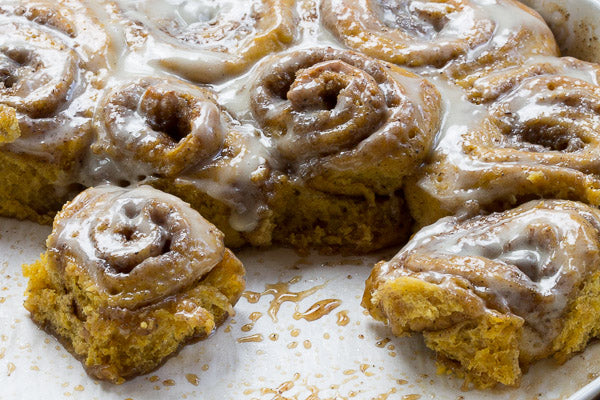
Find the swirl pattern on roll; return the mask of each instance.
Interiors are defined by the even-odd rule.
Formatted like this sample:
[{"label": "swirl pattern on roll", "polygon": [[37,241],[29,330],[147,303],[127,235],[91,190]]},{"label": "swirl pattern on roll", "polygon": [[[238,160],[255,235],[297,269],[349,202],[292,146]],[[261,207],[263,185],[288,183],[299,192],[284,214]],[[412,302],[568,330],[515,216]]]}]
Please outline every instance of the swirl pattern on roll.
[{"label": "swirl pattern on roll", "polygon": [[[86,68],[99,69],[103,64],[107,42],[102,40],[101,30],[93,20],[87,20],[85,13],[78,13],[84,6],[74,1],[59,2],[61,7],[40,1],[14,6],[0,5],[0,104],[12,109],[19,126],[18,133],[6,146],[11,151],[33,155],[53,162],[71,163],[77,152],[87,143],[90,133],[91,115],[94,105],[95,90],[91,85],[93,73],[86,73]],[[95,39],[89,46],[83,44]]]},{"label": "swirl pattern on roll", "polygon": [[524,63],[495,71],[477,78],[467,92],[467,96],[470,101],[477,104],[490,104],[496,101],[500,97],[508,92],[512,91],[524,81],[537,76],[545,76],[552,75],[578,77],[583,80],[591,82],[595,84],[600,81],[600,68],[595,64],[583,61],[570,57],[562,57],[560,58],[542,58],[542,60],[535,58]]},{"label": "swirl pattern on roll", "polygon": [[442,139],[431,160],[411,181],[409,204],[418,221],[425,226],[441,216],[467,211],[473,213],[506,209],[533,198],[558,198],[576,200],[595,205],[600,204],[600,166],[597,155],[600,142],[599,132],[600,88],[597,84],[598,68],[588,64],[586,69],[570,69],[571,60],[565,60],[566,64],[554,66],[563,70],[566,75],[544,75],[529,77],[502,95],[490,105],[482,120],[464,131],[452,132]]},{"label": "swirl pattern on roll", "polygon": [[245,286],[245,271],[242,264],[223,244],[223,234],[181,199],[147,186],[128,189],[106,185],[87,189],[66,205],[54,220],[53,230],[47,240],[47,251],[33,264],[23,266],[24,274],[29,277],[25,305],[38,325],[57,337],[68,350],[76,354],[91,377],[116,383],[154,370],[189,341],[205,338],[230,315]]},{"label": "swirl pattern on roll", "polygon": [[[498,33],[498,24],[494,14],[502,10],[488,10],[477,0],[453,0],[420,2],[379,0],[323,0],[321,4],[321,12],[324,25],[349,47],[359,50],[371,56],[401,65],[416,66],[430,65],[440,67],[451,61],[474,51],[477,47],[491,42]],[[515,2],[503,0],[499,6],[509,8],[513,18],[515,14],[530,12]],[[551,34],[547,28],[543,40],[553,41]],[[538,17],[538,25],[543,25],[543,21]]]},{"label": "swirl pattern on roll", "polygon": [[388,193],[399,188],[404,177],[412,172],[426,155],[438,127],[440,115],[440,97],[436,89],[427,81],[407,71],[353,52],[318,48],[297,51],[265,60],[251,91],[251,105],[253,114],[266,133],[275,141],[277,149],[299,174],[325,190],[359,192],[361,186]]},{"label": "swirl pattern on roll", "polygon": [[132,158],[149,166],[146,174],[176,175],[184,170],[211,159],[222,148],[224,139],[230,128],[231,120],[219,107],[211,91],[173,79],[154,77],[147,77],[131,82],[126,82],[107,93],[101,101],[99,111],[96,116],[97,139],[92,148],[94,152],[108,155],[113,159],[127,163]]},{"label": "swirl pattern on roll", "polygon": [[74,263],[82,274],[87,275],[96,290],[106,296],[108,306],[135,309],[161,300],[189,288],[205,275],[221,261],[224,253],[223,234],[180,199],[147,186],[142,186],[135,189],[125,189],[109,186],[101,186],[87,190],[61,211],[55,221],[53,233],[48,239],[47,244],[49,251],[66,266],[68,262]]},{"label": "swirl pattern on roll", "polygon": [[143,27],[142,36],[150,38],[149,44],[153,46],[148,57],[163,67],[193,81],[207,83],[218,81],[226,77],[239,74],[267,54],[281,50],[291,44],[295,36],[294,0],[263,0],[241,1],[231,0],[223,1],[207,0],[192,2],[186,1],[160,0],[142,2],[130,0],[117,0],[118,4],[124,17]]},{"label": "swirl pattern on roll", "polygon": [[52,2],[45,0],[29,0],[16,3],[8,1],[0,1],[0,14],[7,17],[11,16],[25,19],[47,31],[51,31],[78,54],[84,68],[94,71],[109,67],[111,61],[113,44],[108,34],[94,13],[80,0],[57,0]]},{"label": "swirl pattern on roll", "polygon": [[[420,230],[391,261],[378,263],[367,282],[362,303],[376,319],[390,322],[396,335],[424,331],[427,345],[461,363],[478,385],[489,386],[497,381],[510,385],[517,384],[520,373],[519,364],[526,365],[535,360],[551,356],[563,361],[574,352],[582,349],[597,332],[596,322],[582,316],[588,313],[600,313],[590,302],[589,291],[598,291],[600,280],[600,214],[597,209],[581,203],[562,200],[531,201],[512,210],[464,220],[448,217]],[[491,328],[479,338],[480,343],[469,343],[462,334],[485,322],[504,326],[495,341],[504,343],[499,348],[484,342],[498,333]],[[467,360],[458,349],[462,346],[483,346],[480,355]],[[512,337],[508,344],[503,341],[503,335]]]},{"label": "swirl pattern on roll", "polygon": [[398,64],[412,66],[431,65],[442,66],[449,61],[467,53],[471,49],[488,41],[493,36],[495,25],[493,21],[474,5],[472,1],[465,0],[411,2],[404,1],[400,2],[384,0],[322,0],[321,11],[324,25],[329,29],[348,46],[361,51],[368,55]]}]

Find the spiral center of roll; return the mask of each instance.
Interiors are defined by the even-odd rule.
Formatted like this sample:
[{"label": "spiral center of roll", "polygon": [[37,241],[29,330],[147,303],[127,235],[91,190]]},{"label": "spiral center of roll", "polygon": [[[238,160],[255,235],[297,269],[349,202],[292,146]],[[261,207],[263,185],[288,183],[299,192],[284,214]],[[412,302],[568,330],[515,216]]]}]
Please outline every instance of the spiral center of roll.
[{"label": "spiral center of roll", "polygon": [[[251,92],[252,112],[267,135],[271,137],[285,162],[289,162],[302,175],[354,176],[338,180],[348,183],[359,176],[370,176],[368,186],[376,182],[387,182],[382,186],[399,186],[403,176],[413,170],[412,160],[424,156],[437,125],[440,110],[431,106],[440,99],[425,82],[417,83],[417,77],[390,64],[381,63],[356,53],[326,48],[316,48],[298,51],[285,55],[261,73]],[[361,171],[370,170],[369,174],[355,171],[357,165],[361,165]],[[329,158],[317,160],[316,156]],[[384,175],[390,178],[378,179]]]},{"label": "spiral center of roll", "polygon": [[380,9],[381,20],[388,28],[397,29],[413,34],[425,39],[431,39],[444,28],[448,21],[448,14],[458,11],[454,5],[443,2],[411,1],[404,0],[400,1],[384,0],[378,0],[377,2]]},{"label": "spiral center of roll", "polygon": [[164,134],[174,142],[177,143],[191,133],[192,128],[190,118],[190,108],[187,100],[176,93],[172,91],[165,93],[154,88],[150,87],[143,96],[140,103],[140,110],[150,128],[156,131]]},{"label": "spiral center of roll", "polygon": [[579,151],[585,147],[585,142],[572,130],[565,126],[550,125],[538,120],[532,120],[506,130],[504,133],[507,138],[507,144],[511,147],[533,152],[555,151],[568,153]]},{"label": "spiral center of roll", "polygon": [[287,99],[291,102],[294,109],[298,111],[323,110],[328,111],[335,109],[338,103],[338,98],[349,95],[344,91],[351,83],[351,79],[344,75],[331,71],[325,71],[318,76],[314,81],[310,82],[306,75],[311,76],[310,71],[303,70],[298,73],[296,81],[291,86],[287,94]]},{"label": "spiral center of roll", "polygon": [[308,140],[315,146],[315,150],[323,154],[340,147],[353,144],[360,140],[370,132],[375,131],[384,119],[387,108],[386,100],[376,81],[367,73],[340,60],[331,60],[322,62],[296,72],[296,76],[286,95],[295,114],[293,126],[294,132],[306,135]]},{"label": "spiral center of roll", "polygon": [[38,69],[38,63],[35,62],[33,54],[29,51],[24,49],[12,49],[4,48],[0,50],[0,83],[2,83],[5,89],[10,89],[17,86],[18,82],[30,75]]},{"label": "spiral center of roll", "polygon": [[152,168],[154,173],[172,176],[215,155],[221,148],[229,121],[216,103],[213,93],[180,81],[161,78],[146,78],[118,87],[103,100],[99,119],[103,124],[99,135],[107,139],[107,150],[123,156],[123,160],[129,161],[124,153],[129,152]]},{"label": "spiral center of roll", "polygon": [[100,257],[108,262],[112,269],[118,274],[128,274],[145,260],[168,253],[171,249],[171,241],[167,227],[169,210],[159,204],[155,205],[131,201],[119,203],[114,211],[105,220],[99,229],[95,231],[94,238],[99,250]]}]

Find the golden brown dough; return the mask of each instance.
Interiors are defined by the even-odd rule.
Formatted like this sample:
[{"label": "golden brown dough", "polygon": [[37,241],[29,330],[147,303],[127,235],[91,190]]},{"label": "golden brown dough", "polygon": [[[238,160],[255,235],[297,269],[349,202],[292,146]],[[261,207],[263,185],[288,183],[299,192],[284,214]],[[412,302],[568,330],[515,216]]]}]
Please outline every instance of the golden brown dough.
[{"label": "golden brown dough", "polygon": [[39,261],[23,268],[25,275],[30,278],[25,305],[35,322],[61,340],[76,357],[80,358],[89,374],[96,378],[117,383],[155,369],[189,340],[205,338],[232,313],[232,309],[244,288],[244,268],[238,259],[223,245],[223,234],[180,199],[147,186],[131,189],[103,186],[88,189],[65,206],[55,219],[52,233],[47,240],[48,249]]},{"label": "golden brown dough", "polygon": [[518,386],[523,369],[534,361],[552,356],[561,363],[585,347],[588,341],[600,333],[600,214],[597,209],[581,203],[561,200],[531,201],[513,210],[465,220],[447,217],[419,231],[391,261],[378,263],[367,281],[362,303],[373,317],[389,324],[396,336],[422,331],[427,346],[435,350],[446,367],[482,389],[499,383]]},{"label": "golden brown dough", "polygon": [[600,80],[600,67],[596,64],[583,61],[570,57],[565,57],[557,58],[554,57],[550,58],[535,58],[522,64],[508,67],[503,69],[496,70],[473,81],[472,87],[467,92],[468,99],[472,102],[478,104],[489,104],[494,102],[504,94],[512,90],[525,80],[538,76],[548,75],[577,76],[582,76],[586,80],[596,83]]},{"label": "golden brown dough", "polygon": [[441,66],[490,40],[494,34],[495,23],[492,18],[481,11],[474,1],[464,0],[430,1],[419,2],[378,0],[355,1],[348,0],[322,0],[321,11],[324,25],[330,30],[346,45],[371,56],[401,65],[414,66],[430,65]]},{"label": "golden brown dough", "polygon": [[[434,66],[441,67],[451,61],[459,59],[462,66],[470,65],[467,59],[477,59],[477,63],[484,65],[493,60],[514,63],[534,54],[557,54],[557,49],[552,34],[538,14],[515,1],[503,0],[494,5],[484,5],[472,0],[442,0],[417,2],[380,0],[323,0],[320,5],[323,22],[344,44],[371,56],[401,65],[414,66]],[[503,32],[498,32],[498,19],[509,18],[519,21],[504,43]]]}]

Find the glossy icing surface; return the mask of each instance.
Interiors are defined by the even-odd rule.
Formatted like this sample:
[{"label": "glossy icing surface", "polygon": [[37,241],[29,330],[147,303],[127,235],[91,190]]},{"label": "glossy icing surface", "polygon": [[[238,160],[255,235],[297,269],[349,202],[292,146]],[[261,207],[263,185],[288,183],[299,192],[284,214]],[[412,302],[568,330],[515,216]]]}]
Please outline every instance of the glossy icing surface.
[{"label": "glossy icing surface", "polygon": [[[58,115],[66,115],[55,127],[44,129],[44,136],[59,138],[54,146],[51,140],[27,140],[27,133],[7,146],[12,151],[53,158],[63,153],[61,137],[81,131],[81,146],[69,156],[81,167],[57,186],[76,183],[90,186],[106,183],[137,184],[168,176],[194,185],[201,191],[231,207],[230,224],[240,231],[252,231],[264,217],[270,181],[285,173],[298,180],[313,179],[315,186],[326,191],[349,179],[352,187],[341,192],[355,195],[363,192],[366,180],[386,182],[374,190],[385,195],[400,188],[403,180],[425,157],[433,142],[441,153],[457,144],[452,138],[476,125],[486,110],[465,100],[463,89],[474,86],[473,79],[496,69],[539,57],[552,60],[557,48],[543,20],[513,0],[428,2],[400,8],[387,1],[363,1],[352,5],[339,1],[285,0],[202,2],[159,0],[146,2],[130,0],[92,2],[60,1],[61,12],[44,2],[23,2],[24,13],[5,1],[0,17],[8,24],[25,24],[54,37],[53,42],[73,57],[64,57],[51,68],[64,68],[52,75],[74,76],[80,90],[71,85],[68,105]],[[337,57],[299,73],[294,83],[280,94],[297,112],[294,122],[286,121],[284,134],[277,138],[264,126],[256,111],[256,88],[271,61],[260,62],[265,56],[294,63],[317,49],[356,47],[345,40],[355,36],[346,32],[343,37],[331,27],[355,11],[355,6],[369,11],[383,33],[380,38],[386,43],[416,37],[423,41],[417,52],[423,55],[421,62],[391,60],[430,79],[441,95],[442,107],[436,104],[434,89],[424,89],[428,84],[405,73],[392,73],[405,99],[402,107],[378,107],[377,96],[362,98],[366,107],[347,107],[369,91],[369,79],[356,80],[363,73]],[[355,155],[338,133],[346,129],[360,132],[374,128],[378,134],[362,140],[360,147],[377,149],[378,156],[367,159]],[[111,96],[129,84],[135,89],[123,109],[111,102]],[[189,101],[190,92],[201,92],[214,106],[203,105],[195,112]],[[112,151],[104,146],[107,128],[123,139]],[[385,49],[376,39],[358,33],[357,40],[367,40],[368,48]],[[149,154],[130,163],[119,161],[130,159],[134,146]],[[310,142],[310,153],[328,158],[319,163],[299,150]],[[166,152],[181,159],[178,168],[163,160]],[[413,159],[400,167],[386,162],[393,157]],[[52,83],[43,69],[32,82]],[[189,143],[200,145],[202,151],[176,151]],[[38,44],[40,54],[50,54],[52,45]],[[22,130],[26,127],[28,115],[18,110]],[[270,107],[276,114],[285,103],[277,99]],[[369,68],[392,68],[373,59]],[[197,122],[212,127],[201,132],[191,126]],[[391,90],[386,83],[381,88],[389,104]],[[372,119],[381,114],[391,122],[381,123]],[[27,72],[34,63],[28,61],[19,71]],[[156,120],[174,112],[178,118]],[[398,148],[396,155],[380,149]],[[8,76],[19,77],[22,73],[11,70]],[[41,97],[46,109],[53,103]],[[317,100],[313,93],[327,94]],[[338,128],[333,128],[335,120],[342,121]],[[12,101],[3,94],[3,103]],[[6,64],[13,69],[14,59]]]},{"label": "glossy icing surface", "polygon": [[[2,10],[10,24],[23,24],[43,32],[4,47],[2,103],[18,112],[21,134],[5,147],[16,153],[57,159],[66,135],[83,132],[76,159],[83,167],[58,185],[115,183],[137,185],[166,177],[195,185],[198,189],[233,208],[230,224],[238,231],[255,230],[266,206],[264,196],[273,177],[288,174],[299,183],[324,176],[323,171],[352,175],[366,164],[377,167],[397,155],[382,151],[383,158],[353,157],[361,150],[401,148],[404,153],[419,153],[416,164],[425,160],[429,150],[452,160],[460,170],[481,172],[498,163],[520,161],[511,154],[506,160],[471,159],[468,140],[478,135],[481,124],[493,124],[503,136],[492,142],[500,148],[539,154],[551,164],[564,164],[564,157],[556,157],[547,150],[578,155],[594,145],[596,66],[556,57],[556,46],[543,21],[513,1],[472,1],[424,2],[404,7],[388,1],[356,2],[380,18],[377,28],[396,41],[424,39],[416,48],[397,53],[406,58],[388,59],[389,48],[359,33],[358,41],[366,39],[368,49],[385,51],[381,56],[345,40],[351,35],[335,33],[333,27],[348,15],[354,4],[339,2],[205,2],[198,5],[170,0],[147,2],[128,1],[106,2],[59,2],[68,10],[75,10],[65,24],[54,18],[60,13],[44,2],[24,2],[35,6],[23,12],[7,6]],[[539,210],[516,225],[531,234],[524,239],[494,226],[490,232],[473,226],[473,239],[440,238],[441,247],[420,243],[427,251],[475,259],[488,258],[501,265],[488,274],[465,268],[449,272],[475,282],[475,290],[499,308],[516,313],[538,328],[537,336],[528,337],[533,355],[556,333],[555,320],[564,309],[568,295],[583,274],[571,261],[585,259],[589,254],[577,248],[570,259],[556,258],[551,249],[563,244],[576,247],[571,232],[590,221],[571,218],[559,232],[534,231],[557,214]],[[162,277],[158,290],[143,286],[154,264],[141,256],[172,258],[168,227],[180,230],[178,217],[165,222],[147,209],[158,206],[138,200],[97,218],[103,227],[83,227],[90,242],[76,251],[91,256],[104,290],[113,293],[115,305],[135,307],[166,296],[184,280],[210,270],[209,263]],[[582,122],[577,132],[551,131],[554,138],[539,140],[526,127],[536,115],[553,115],[559,110],[553,126],[591,114],[591,122]],[[297,65],[282,80],[286,83],[266,99],[257,94],[277,63]],[[48,139],[28,141],[28,119],[46,120],[52,112],[60,116],[59,121],[40,130]],[[345,51],[346,46],[407,67],[433,83],[374,58],[359,65],[348,60],[367,57]],[[469,211],[472,189],[467,181],[466,196],[451,187],[448,197],[462,204],[455,212]],[[104,33],[102,45],[88,51],[81,37],[90,31]],[[54,248],[69,247],[69,229],[62,227]],[[82,10],[93,29],[77,29],[77,11]],[[544,318],[529,309],[528,297],[543,303]],[[106,189],[101,205],[119,203],[119,196]],[[316,53],[334,53],[307,66],[302,59]],[[401,180],[376,189],[384,195],[402,187]],[[498,185],[484,194],[493,199],[495,192],[512,191],[511,185]],[[414,166],[394,169],[396,178],[412,174]],[[370,71],[382,69],[393,78],[382,82]],[[33,100],[23,86],[30,81],[40,101]],[[454,178],[461,189],[469,178],[457,173]],[[136,287],[140,294],[132,296],[120,286]],[[130,228],[135,224],[140,230],[132,244]],[[318,188],[326,191],[339,182],[334,179]],[[444,272],[433,269],[426,276],[434,280]],[[557,98],[576,111],[561,111]],[[40,111],[27,108],[36,102],[43,106]],[[102,260],[110,259],[113,267],[106,269]],[[580,168],[594,172],[593,162]],[[151,223],[132,214],[149,215]],[[113,249],[125,243],[125,249],[114,254]],[[573,88],[582,88],[575,96],[567,92]],[[220,250],[221,246],[212,242],[207,248]],[[361,193],[354,187],[342,194]],[[338,21],[326,23],[337,12]],[[422,138],[418,144],[403,139]],[[58,35],[44,41],[44,35]]]},{"label": "glossy icing surface", "polygon": [[176,197],[146,186],[130,189],[108,186],[99,186],[87,190],[74,199],[59,215],[55,221],[53,233],[47,240],[48,251],[62,261],[62,268],[73,268],[72,261],[77,268],[85,268],[88,275],[92,277],[97,290],[108,297],[108,305],[134,309],[149,303],[161,300],[190,286],[216,266],[223,258],[224,249],[222,233],[188,205]]},{"label": "glossy icing surface", "polygon": [[453,290],[460,287],[472,291],[483,300],[479,306],[479,312],[484,313],[491,309],[520,316],[525,322],[521,346],[529,358],[547,354],[557,336],[563,328],[563,321],[567,308],[585,280],[597,270],[600,252],[599,241],[600,215],[596,209],[579,203],[557,200],[529,202],[512,210],[461,221],[455,217],[447,217],[419,231],[394,258],[378,267],[377,279],[390,280],[402,276],[414,277]]}]

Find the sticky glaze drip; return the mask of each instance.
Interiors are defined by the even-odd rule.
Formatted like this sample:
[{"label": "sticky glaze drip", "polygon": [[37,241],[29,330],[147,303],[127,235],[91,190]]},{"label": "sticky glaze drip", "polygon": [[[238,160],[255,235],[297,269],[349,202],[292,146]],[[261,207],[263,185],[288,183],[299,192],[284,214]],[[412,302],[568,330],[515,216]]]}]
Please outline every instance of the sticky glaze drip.
[{"label": "sticky glaze drip", "polygon": [[266,284],[263,292],[246,291],[241,295],[250,303],[257,303],[263,296],[270,295],[274,297],[270,302],[268,310],[268,314],[274,322],[278,321],[277,315],[281,306],[285,302],[292,302],[297,303],[311,295],[325,286],[324,284],[315,286],[300,292],[294,292],[290,290],[289,286],[300,281],[301,277],[297,276],[286,282],[279,282],[272,284]]},{"label": "sticky glaze drip", "polygon": [[297,320],[304,319],[309,322],[314,321],[321,318],[330,313],[335,309],[341,305],[341,300],[337,299],[325,299],[317,302],[312,305],[307,309],[303,312],[296,311],[293,315],[293,318]]},{"label": "sticky glaze drip", "polygon": [[265,339],[264,338],[262,334],[253,334],[255,335],[251,335],[243,337],[238,338],[237,341],[239,343],[260,342],[261,342]]}]

